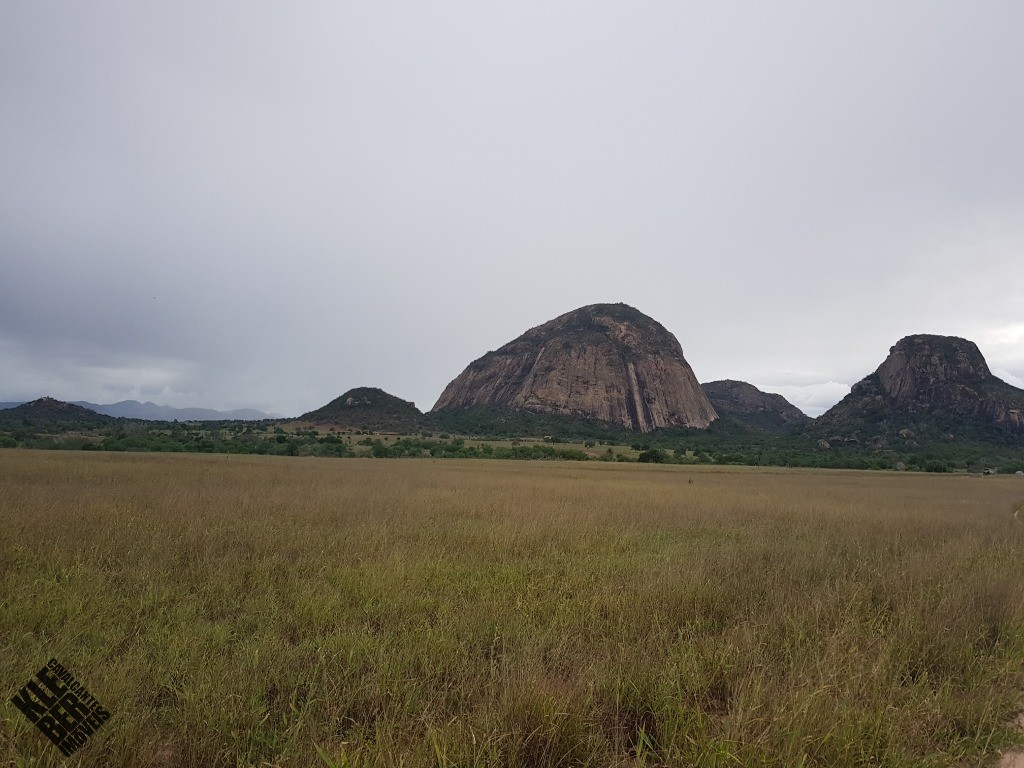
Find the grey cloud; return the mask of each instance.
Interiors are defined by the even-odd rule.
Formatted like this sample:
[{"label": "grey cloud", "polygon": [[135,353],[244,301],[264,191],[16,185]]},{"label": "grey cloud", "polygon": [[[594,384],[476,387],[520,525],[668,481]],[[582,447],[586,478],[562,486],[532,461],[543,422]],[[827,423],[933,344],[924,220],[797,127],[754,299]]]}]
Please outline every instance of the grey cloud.
[{"label": "grey cloud", "polygon": [[[16,0],[0,9],[0,252],[0,342],[5,354],[0,400],[46,382],[77,399],[103,387],[164,388],[170,406],[253,407],[293,414],[318,406],[353,385],[378,385],[426,408],[467,362],[531,327],[583,303],[626,300],[676,333],[699,379],[740,378],[763,385],[798,386],[812,409],[875,368],[898,337],[921,331],[985,338],[1024,317],[1019,259],[1024,249],[1024,155],[1017,150],[1024,127],[1023,7],[1018,3],[919,2],[849,6],[791,2],[760,7],[737,3],[429,4],[244,3],[151,5],[114,1],[76,5]],[[1019,343],[983,347],[993,366],[1021,374]],[[791,383],[778,373],[797,370],[809,378]]]}]

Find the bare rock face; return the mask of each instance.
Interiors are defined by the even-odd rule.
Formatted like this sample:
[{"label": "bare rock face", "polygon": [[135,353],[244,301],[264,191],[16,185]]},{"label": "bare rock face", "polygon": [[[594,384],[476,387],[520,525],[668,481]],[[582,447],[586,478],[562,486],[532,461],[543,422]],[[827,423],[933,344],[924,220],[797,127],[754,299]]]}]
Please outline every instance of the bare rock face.
[{"label": "bare rock face", "polygon": [[708,397],[719,416],[724,417],[729,416],[751,427],[763,430],[773,430],[802,427],[812,420],[779,394],[763,392],[749,383],[731,380],[723,380],[701,384],[702,389]]},{"label": "bare rock face", "polygon": [[968,393],[972,385],[982,384],[993,377],[976,344],[962,338],[927,335],[917,335],[904,338],[890,349],[890,354],[876,371],[884,395],[894,403],[910,408],[919,404],[932,405],[940,403],[953,403],[965,396],[970,397]]},{"label": "bare rock face", "polygon": [[509,343],[471,363],[444,391],[432,410],[437,411],[493,406],[536,413],[602,420],[643,432],[670,426],[705,428],[718,416],[700,387],[676,338],[659,323],[626,304],[596,304],[577,309],[530,330]]},{"label": "bare rock face", "polygon": [[817,420],[817,425],[855,428],[865,423],[887,427],[889,432],[907,440],[915,439],[915,430],[928,429],[936,433],[933,437],[950,442],[959,434],[976,432],[979,427],[993,428],[1024,436],[1024,392],[993,376],[976,344],[963,338],[932,335],[916,335],[903,338],[890,349],[890,354],[875,372],[856,384],[849,395]]}]

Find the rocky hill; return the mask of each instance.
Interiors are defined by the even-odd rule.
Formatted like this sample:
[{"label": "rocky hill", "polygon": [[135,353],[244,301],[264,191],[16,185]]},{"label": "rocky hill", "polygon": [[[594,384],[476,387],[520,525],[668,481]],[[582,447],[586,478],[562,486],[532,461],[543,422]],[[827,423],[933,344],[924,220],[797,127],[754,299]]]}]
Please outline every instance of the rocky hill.
[{"label": "rocky hill", "polygon": [[332,425],[352,429],[409,432],[419,431],[423,425],[423,415],[412,402],[402,400],[378,388],[362,387],[352,389],[320,408],[302,415],[297,421],[326,425]]},{"label": "rocky hill", "polygon": [[701,384],[701,388],[707,396],[720,417],[732,419],[752,429],[771,432],[790,431],[803,427],[812,422],[810,418],[780,395],[761,391],[749,383],[731,380],[723,380]]},{"label": "rocky hill", "polygon": [[95,427],[110,424],[114,419],[78,405],[58,400],[51,397],[43,397],[8,409],[0,410],[0,423],[8,425],[19,425],[37,427],[60,425],[87,427]]},{"label": "rocky hill", "polygon": [[676,338],[659,323],[626,304],[596,304],[579,308],[525,332],[520,337],[474,361],[447,386],[432,410],[438,412],[484,407],[601,421],[644,432],[668,426],[705,428],[717,418],[716,411],[701,389]]},{"label": "rocky hill", "polygon": [[815,427],[843,435],[858,431],[873,439],[898,439],[905,442],[926,439],[988,438],[995,434],[1024,436],[1024,392],[993,376],[977,345],[963,338],[932,335],[912,335],[900,340],[876,371],[856,384],[846,398],[816,420]]}]

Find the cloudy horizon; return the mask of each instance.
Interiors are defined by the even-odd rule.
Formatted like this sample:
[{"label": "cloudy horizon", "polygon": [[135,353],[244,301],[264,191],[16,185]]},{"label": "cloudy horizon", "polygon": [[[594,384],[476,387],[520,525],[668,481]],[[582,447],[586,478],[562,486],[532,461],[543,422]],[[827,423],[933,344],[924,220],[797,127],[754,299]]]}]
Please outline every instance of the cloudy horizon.
[{"label": "cloudy horizon", "polygon": [[15,0],[0,9],[0,402],[50,396],[103,403],[135,398],[177,407],[252,408],[294,417],[356,386],[377,386],[426,410],[470,361],[546,321],[584,304],[625,301],[675,333],[699,381],[735,378],[782,395],[810,415],[819,415],[880,364],[898,339],[917,332],[961,336],[977,343],[996,376],[1024,388],[1024,99],[1024,5],[1015,2],[781,3],[654,3],[370,4],[238,2],[152,6],[113,0],[77,5]]}]

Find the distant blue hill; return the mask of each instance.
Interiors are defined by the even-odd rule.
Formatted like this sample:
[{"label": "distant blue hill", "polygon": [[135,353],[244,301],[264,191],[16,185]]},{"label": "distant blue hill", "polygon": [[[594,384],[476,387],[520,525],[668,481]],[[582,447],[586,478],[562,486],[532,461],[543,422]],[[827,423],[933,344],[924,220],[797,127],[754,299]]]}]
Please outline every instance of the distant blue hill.
[{"label": "distant blue hill", "polygon": [[[135,400],[126,400],[111,404],[97,404],[84,401],[75,401],[73,404],[110,416],[159,421],[263,420],[276,417],[254,409],[237,409],[228,411],[200,408],[176,408],[148,402],[143,403]],[[22,402],[0,402],[0,409],[7,409],[19,406]]]}]

